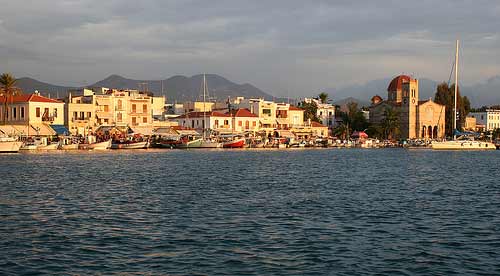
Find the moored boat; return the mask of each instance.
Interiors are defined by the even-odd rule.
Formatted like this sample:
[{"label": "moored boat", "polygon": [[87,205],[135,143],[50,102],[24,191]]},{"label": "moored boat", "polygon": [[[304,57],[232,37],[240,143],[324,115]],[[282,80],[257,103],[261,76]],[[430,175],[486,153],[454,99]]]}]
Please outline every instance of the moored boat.
[{"label": "moored boat", "polygon": [[23,143],[14,138],[10,137],[0,137],[0,152],[3,153],[14,153],[18,152]]},{"label": "moored boat", "polygon": [[200,148],[202,144],[203,140],[204,139],[196,139],[192,140],[187,140],[181,141],[183,142],[176,147],[186,149],[189,148]]},{"label": "moored boat", "polygon": [[491,142],[484,141],[468,140],[452,140],[450,141],[436,142],[432,142],[432,149],[437,150],[495,150],[496,148],[495,144]]},{"label": "moored boat", "polygon": [[224,148],[243,148],[245,144],[245,139],[243,138],[239,138],[237,139],[236,139],[224,142],[223,145]]},{"label": "moored boat", "polygon": [[141,141],[139,142],[123,142],[125,143],[113,142],[111,145],[111,149],[144,149],[148,148],[149,144],[149,142],[147,141]]},{"label": "moored boat", "polygon": [[74,144],[61,145],[61,148],[59,149],[66,150],[77,150],[79,149],[79,145],[78,143],[74,143]]},{"label": "moored boat", "polygon": [[112,140],[111,142],[111,139],[103,142],[100,142],[88,144],[79,144],[79,149],[88,150],[105,150],[111,148]]}]

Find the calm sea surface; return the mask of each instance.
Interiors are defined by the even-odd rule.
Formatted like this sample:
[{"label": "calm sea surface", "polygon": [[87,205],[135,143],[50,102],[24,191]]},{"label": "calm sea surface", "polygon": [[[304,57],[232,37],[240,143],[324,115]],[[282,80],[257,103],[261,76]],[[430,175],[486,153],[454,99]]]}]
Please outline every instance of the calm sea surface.
[{"label": "calm sea surface", "polygon": [[500,274],[500,151],[484,152],[437,152],[421,150],[410,151],[401,149],[373,150],[326,150],[253,150],[123,151],[0,155],[0,274],[94,275],[351,275],[368,274],[391,275],[441,275]]}]

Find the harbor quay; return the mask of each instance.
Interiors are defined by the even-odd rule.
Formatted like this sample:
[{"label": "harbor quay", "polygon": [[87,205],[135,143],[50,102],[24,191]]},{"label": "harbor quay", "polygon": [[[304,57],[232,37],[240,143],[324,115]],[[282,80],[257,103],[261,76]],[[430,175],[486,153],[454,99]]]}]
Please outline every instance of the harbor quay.
[{"label": "harbor quay", "polygon": [[[1,93],[0,102],[4,103],[0,108],[0,129],[2,152],[14,152],[26,150],[87,150],[159,148],[172,149],[205,148],[302,148],[315,147],[378,148],[393,147],[430,148],[434,141],[444,141],[447,136],[447,106],[432,99],[419,100],[419,80],[404,74],[392,79],[388,85],[386,99],[379,95],[374,95],[369,106],[360,106],[352,102],[340,106],[332,104],[325,92],[315,97],[305,98],[293,103],[241,97],[229,98],[223,102],[207,99],[205,90],[207,83],[203,77],[203,98],[199,101],[187,101],[183,103],[167,103],[165,96],[157,96],[146,89],[117,89],[101,87],[93,87],[70,90],[65,98],[51,98],[36,91],[32,93]],[[500,110],[489,109],[464,117],[462,130],[482,131],[485,149],[496,148],[486,143],[486,139],[493,140],[493,135],[485,137],[484,133],[491,133],[500,127],[500,123],[492,122],[491,118],[498,117]]]}]

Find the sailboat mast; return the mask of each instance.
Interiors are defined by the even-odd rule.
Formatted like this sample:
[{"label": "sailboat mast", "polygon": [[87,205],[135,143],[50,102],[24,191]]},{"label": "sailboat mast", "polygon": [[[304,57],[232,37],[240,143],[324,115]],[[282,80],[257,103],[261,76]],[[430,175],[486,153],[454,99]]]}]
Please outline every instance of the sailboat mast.
[{"label": "sailboat mast", "polygon": [[205,133],[206,115],[206,97],[206,78],[204,73],[203,78],[203,138],[205,141]]},{"label": "sailboat mast", "polygon": [[[454,97],[454,116],[453,120],[454,124],[453,123],[454,131],[453,129],[454,132],[457,128],[457,104],[458,84],[458,75],[459,49],[459,40],[457,40],[456,43],[456,47],[455,66],[455,78]],[[454,137],[455,139],[455,134]]]}]

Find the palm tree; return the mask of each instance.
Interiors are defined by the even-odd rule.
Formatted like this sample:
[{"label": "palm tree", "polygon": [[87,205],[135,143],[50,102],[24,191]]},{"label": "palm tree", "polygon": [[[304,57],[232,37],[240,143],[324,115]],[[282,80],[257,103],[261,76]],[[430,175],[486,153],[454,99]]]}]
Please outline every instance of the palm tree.
[{"label": "palm tree", "polygon": [[319,94],[318,97],[321,101],[322,103],[326,103],[328,99],[328,94],[324,92],[323,92]]},{"label": "palm tree", "polygon": [[382,126],[386,138],[391,139],[395,138],[399,133],[400,129],[399,111],[396,110],[392,108],[386,108],[384,112],[384,118],[382,122]]},{"label": "palm tree", "polygon": [[0,93],[4,98],[3,119],[3,124],[6,124],[8,103],[13,101],[13,96],[20,94],[20,90],[16,87],[15,86],[17,81],[12,74],[8,73],[3,73],[0,77]]}]

